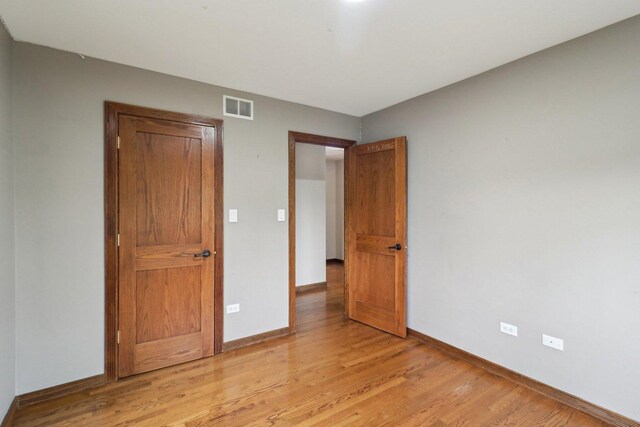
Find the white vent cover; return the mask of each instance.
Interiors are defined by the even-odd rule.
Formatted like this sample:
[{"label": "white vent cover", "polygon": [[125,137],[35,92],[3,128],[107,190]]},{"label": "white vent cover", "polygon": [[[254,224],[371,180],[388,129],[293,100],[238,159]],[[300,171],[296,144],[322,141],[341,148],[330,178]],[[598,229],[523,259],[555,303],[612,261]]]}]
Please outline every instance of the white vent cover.
[{"label": "white vent cover", "polygon": [[253,120],[253,101],[224,95],[223,100],[224,115],[227,116],[251,120]]}]

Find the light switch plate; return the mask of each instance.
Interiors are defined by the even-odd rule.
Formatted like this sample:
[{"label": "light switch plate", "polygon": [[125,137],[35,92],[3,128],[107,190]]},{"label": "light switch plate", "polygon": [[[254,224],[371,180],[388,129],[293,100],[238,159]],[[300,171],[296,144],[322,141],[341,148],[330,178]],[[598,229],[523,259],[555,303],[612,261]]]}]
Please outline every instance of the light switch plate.
[{"label": "light switch plate", "polygon": [[235,313],[240,311],[240,304],[229,304],[231,305],[227,305],[227,313]]},{"label": "light switch plate", "polygon": [[280,222],[284,222],[285,220],[285,209],[278,209],[277,214],[277,221]]},{"label": "light switch plate", "polygon": [[237,209],[230,209],[229,212],[229,222],[233,223],[238,222],[238,213]]}]

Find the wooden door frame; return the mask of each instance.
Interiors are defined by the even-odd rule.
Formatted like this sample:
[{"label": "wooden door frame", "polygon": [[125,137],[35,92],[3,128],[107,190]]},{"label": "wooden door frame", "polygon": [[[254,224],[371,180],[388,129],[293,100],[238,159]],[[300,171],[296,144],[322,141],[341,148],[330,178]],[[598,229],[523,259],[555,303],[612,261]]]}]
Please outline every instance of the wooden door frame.
[{"label": "wooden door frame", "polygon": [[117,341],[118,321],[118,249],[117,245],[118,223],[118,124],[120,115],[125,115],[197,125],[215,127],[214,166],[214,254],[214,354],[222,353],[223,335],[223,261],[224,257],[223,230],[223,121],[206,117],[165,111],[113,102],[105,100],[104,181],[105,225],[105,378],[107,383],[118,380],[117,357],[118,345]]},{"label": "wooden door frame", "polygon": [[[350,210],[347,203],[349,191],[348,179],[349,163],[349,153],[348,148],[355,145],[357,141],[317,135],[293,131],[289,131],[288,140],[288,183],[289,205],[289,332],[293,334],[296,330],[296,237],[295,211],[296,199],[295,173],[296,153],[295,149],[296,143],[303,143],[323,146],[328,147],[343,148],[345,153],[344,164],[344,224],[345,288],[345,297],[347,296],[348,285],[346,272],[349,268],[349,264],[347,247],[348,241],[346,231],[350,216]],[[345,315],[347,313],[348,306],[345,298]]]}]

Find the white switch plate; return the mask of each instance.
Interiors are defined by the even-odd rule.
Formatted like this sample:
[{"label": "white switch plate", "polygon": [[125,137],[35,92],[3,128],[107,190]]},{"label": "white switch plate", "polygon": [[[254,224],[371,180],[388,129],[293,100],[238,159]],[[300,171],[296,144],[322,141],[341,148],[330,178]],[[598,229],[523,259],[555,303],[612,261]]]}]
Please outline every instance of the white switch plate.
[{"label": "white switch plate", "polygon": [[285,210],[283,209],[278,209],[277,214],[277,221],[280,222],[284,222],[285,220]]},{"label": "white switch plate", "polygon": [[504,322],[500,322],[500,331],[503,333],[517,337],[518,335],[518,327]]},{"label": "white switch plate", "polygon": [[562,351],[564,351],[564,349],[563,340],[561,339],[546,335],[542,334],[542,341],[543,345]]},{"label": "white switch plate", "polygon": [[237,209],[230,209],[229,212],[229,222],[232,223],[238,222],[238,213]]},{"label": "white switch plate", "polygon": [[227,313],[235,313],[240,311],[240,305],[238,304],[230,304],[232,305],[227,305]]}]

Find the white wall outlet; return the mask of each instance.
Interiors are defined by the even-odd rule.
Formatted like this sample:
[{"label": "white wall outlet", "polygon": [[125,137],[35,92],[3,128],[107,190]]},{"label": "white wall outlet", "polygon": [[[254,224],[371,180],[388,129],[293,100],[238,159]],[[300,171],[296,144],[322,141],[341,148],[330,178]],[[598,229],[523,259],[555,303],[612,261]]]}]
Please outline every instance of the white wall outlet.
[{"label": "white wall outlet", "polygon": [[517,337],[518,335],[518,327],[504,322],[500,322],[500,331],[503,333]]},{"label": "white wall outlet", "polygon": [[238,213],[237,209],[230,209],[229,212],[229,221],[230,223],[234,223],[238,222]]},{"label": "white wall outlet", "polygon": [[543,345],[562,351],[564,351],[564,347],[563,340],[558,338],[542,334],[542,341]]},{"label": "white wall outlet", "polygon": [[231,305],[227,305],[227,313],[235,313],[240,311],[240,304],[229,304]]},{"label": "white wall outlet", "polygon": [[277,214],[277,221],[280,222],[284,222],[285,220],[285,209],[278,209]]}]

